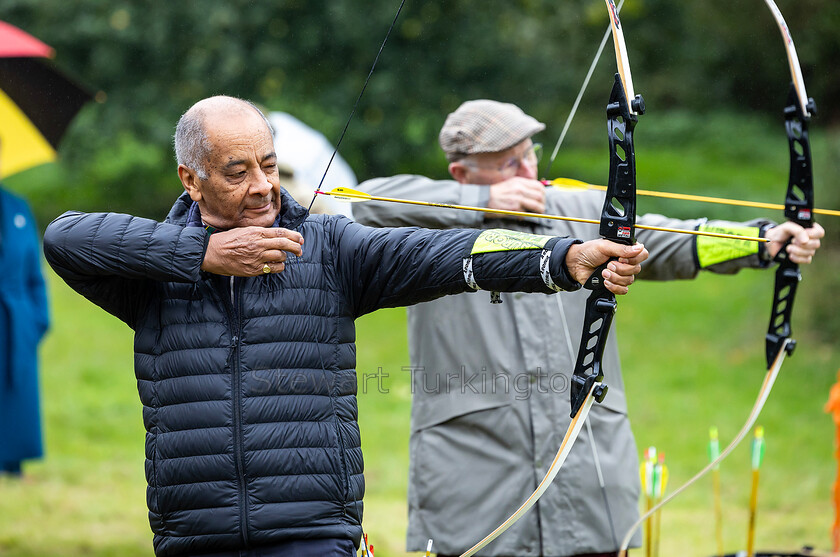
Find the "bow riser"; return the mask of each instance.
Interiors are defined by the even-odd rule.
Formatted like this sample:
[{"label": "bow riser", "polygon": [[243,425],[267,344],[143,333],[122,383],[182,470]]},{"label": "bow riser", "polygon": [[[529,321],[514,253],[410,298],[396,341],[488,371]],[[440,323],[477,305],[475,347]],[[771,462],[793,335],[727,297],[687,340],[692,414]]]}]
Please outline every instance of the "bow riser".
[{"label": "bow riser", "polygon": [[[616,73],[614,84],[606,110],[610,156],[609,179],[600,221],[600,233],[605,239],[627,245],[635,244],[636,194],[636,174],[633,132],[638,119],[637,114],[644,114],[644,102],[638,94],[630,107],[620,75]],[[602,272],[608,265],[609,261],[593,272],[583,287],[592,291],[586,302],[582,337],[571,382],[571,417],[575,416],[593,385],[603,379],[602,358],[610,328],[617,305],[615,296],[603,285]],[[607,391],[607,386],[599,386],[594,392],[597,401],[601,403]]]},{"label": "bow riser", "polygon": [[[575,417],[595,383],[600,382],[604,377],[601,364],[607,337],[609,333],[617,305],[614,295],[601,286],[593,290],[587,300],[584,319],[583,335],[575,367],[575,371],[571,379],[571,417]],[[607,387],[599,384],[593,392],[593,396],[598,403],[602,402],[607,392]],[[600,278],[601,266],[590,278],[587,284],[594,278]]]},{"label": "bow riser", "polygon": [[[790,220],[804,227],[810,227],[813,223],[813,179],[811,167],[811,153],[808,129],[808,122],[810,117],[804,115],[798,102],[795,86],[791,84],[787,105],[784,110],[786,132],[789,144],[790,160],[790,169],[789,180],[785,203],[785,217]],[[811,114],[815,113],[816,109],[813,99],[809,99],[808,107]]]},{"label": "bow riser", "polygon": [[[792,83],[784,112],[786,133],[788,138],[790,158],[790,169],[788,186],[785,201],[785,218],[807,228],[813,226],[813,179],[808,124],[810,117],[816,110],[813,99],[809,99],[807,105],[809,115],[805,114],[799,100],[795,84]],[[774,259],[778,264],[775,275],[773,302],[770,321],[766,338],[766,361],[769,369],[782,347],[786,346],[787,354],[791,356],[796,346],[796,341],[791,339],[789,343],[783,344],[792,334],[791,322],[793,306],[798,284],[801,279],[801,272],[798,264],[791,261],[787,252],[788,242],[780,250]]]},{"label": "bow riser", "polygon": [[[629,245],[635,244],[636,188],[636,172],[633,133],[638,118],[630,109],[619,74],[615,74],[615,81],[607,108],[608,135],[610,154],[609,187],[607,191],[601,217],[600,232],[601,236],[616,242]],[[637,113],[643,114],[645,106],[638,95],[633,103]]]}]

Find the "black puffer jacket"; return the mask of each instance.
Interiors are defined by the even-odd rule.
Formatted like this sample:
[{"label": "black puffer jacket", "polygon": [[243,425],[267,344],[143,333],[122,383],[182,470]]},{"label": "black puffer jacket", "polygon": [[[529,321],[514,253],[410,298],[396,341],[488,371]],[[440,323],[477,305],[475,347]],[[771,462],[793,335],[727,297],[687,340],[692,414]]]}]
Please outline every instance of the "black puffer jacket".
[{"label": "black puffer jacket", "polygon": [[[47,260],[69,285],[135,330],[135,368],[147,431],[146,454],[147,498],[156,554],[160,557],[257,547],[300,538],[351,538],[358,544],[361,534],[361,502],[364,494],[363,463],[357,422],[354,319],[381,307],[405,305],[467,290],[461,263],[480,230],[371,229],[341,217],[310,215],[285,194],[276,225],[299,231],[305,238],[303,257],[289,256],[284,272],[251,278],[224,277],[199,271],[208,239],[203,228],[189,226],[190,199],[182,195],[165,223],[119,214],[65,213],[48,226],[44,241]],[[473,260],[478,284],[486,289],[548,292],[538,271],[540,249],[482,254]],[[552,276],[559,286],[573,290],[562,263],[571,240],[558,241],[551,259]]]}]

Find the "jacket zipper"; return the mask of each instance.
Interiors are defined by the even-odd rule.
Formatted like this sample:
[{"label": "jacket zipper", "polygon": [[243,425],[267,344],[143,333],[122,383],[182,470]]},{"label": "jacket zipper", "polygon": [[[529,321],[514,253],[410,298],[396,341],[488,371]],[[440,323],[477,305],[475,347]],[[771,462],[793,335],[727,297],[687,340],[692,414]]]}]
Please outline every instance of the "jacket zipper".
[{"label": "jacket zipper", "polygon": [[241,535],[244,547],[249,547],[249,517],[246,486],[247,480],[244,464],[244,444],[242,433],[242,402],[240,364],[240,323],[239,306],[236,300],[235,277],[231,276],[229,283],[229,291],[231,307],[231,327],[233,350],[231,370],[231,388],[233,411],[233,445],[236,470],[239,501],[239,508]]}]

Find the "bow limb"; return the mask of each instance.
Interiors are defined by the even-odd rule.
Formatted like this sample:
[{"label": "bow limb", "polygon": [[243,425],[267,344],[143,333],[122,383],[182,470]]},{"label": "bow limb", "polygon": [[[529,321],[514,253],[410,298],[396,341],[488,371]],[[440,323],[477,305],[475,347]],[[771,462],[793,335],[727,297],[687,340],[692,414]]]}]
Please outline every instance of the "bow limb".
[{"label": "bow limb", "polygon": [[808,119],[812,116],[808,106],[813,102],[807,95],[800,65],[793,40],[788,27],[781,12],[773,0],[764,0],[773,15],[783,37],[785,48],[790,69],[792,82],[797,95],[798,103],[804,117]]},{"label": "bow limb", "polygon": [[[808,126],[811,115],[816,111],[815,102],[807,96],[800,66],[793,41],[784,18],[773,0],[765,0],[775,19],[783,37],[792,79],[788,100],[784,109],[785,128],[788,139],[790,158],[790,174],[785,199],[785,218],[807,228],[813,225],[814,202],[812,165]],[[766,356],[768,368],[772,365],[783,345],[788,352],[792,354],[796,341],[786,342],[791,336],[791,316],[797,286],[801,278],[799,265],[791,261],[787,253],[788,241],[774,258],[778,265],[775,276],[773,302],[770,321],[766,338]]]},{"label": "bow limb", "polygon": [[[610,15],[610,19],[618,69],[622,86],[624,90],[625,96],[628,100],[635,100],[636,96],[634,90],[627,51],[622,27],[618,15],[618,10],[612,0],[605,0]],[[630,108],[631,114],[644,113],[644,109],[639,110],[632,106]]]},{"label": "bow limb", "polygon": [[535,490],[512,515],[483,539],[465,552],[459,557],[470,557],[493,541],[511,526],[534,505],[544,493],[552,482],[563,465],[585,422],[595,398],[592,392],[600,387],[601,383],[594,383],[587,399],[573,418],[561,444],[546,474]]}]

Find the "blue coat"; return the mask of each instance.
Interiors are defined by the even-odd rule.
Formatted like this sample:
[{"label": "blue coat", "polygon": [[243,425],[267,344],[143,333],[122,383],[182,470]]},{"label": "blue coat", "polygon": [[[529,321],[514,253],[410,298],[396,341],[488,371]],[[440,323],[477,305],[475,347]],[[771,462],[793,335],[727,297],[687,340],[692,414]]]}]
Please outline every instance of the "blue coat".
[{"label": "blue coat", "polygon": [[30,209],[24,200],[0,188],[0,311],[0,462],[17,462],[26,459],[39,457],[43,454],[39,406],[37,347],[48,327],[48,308],[44,281],[40,266],[39,236]]},{"label": "blue coat", "polygon": [[[128,324],[135,332],[135,368],[146,430],[147,501],[157,557],[170,557],[275,545],[295,539],[360,539],[364,485],[362,455],[357,421],[354,319],[378,308],[409,304],[467,290],[462,263],[480,230],[371,229],[337,216],[311,215],[284,193],[276,225],[300,231],[306,241],[302,258],[289,254],[284,272],[245,278],[213,275],[200,270],[208,240],[195,205],[184,193],[164,224],[128,215],[65,213],[46,228],[45,244],[46,259],[70,286]],[[550,292],[539,272],[540,250],[483,253],[476,256],[472,269],[483,289]],[[567,278],[562,262],[572,240],[556,240],[550,266],[555,281],[567,290],[579,287]]]}]

